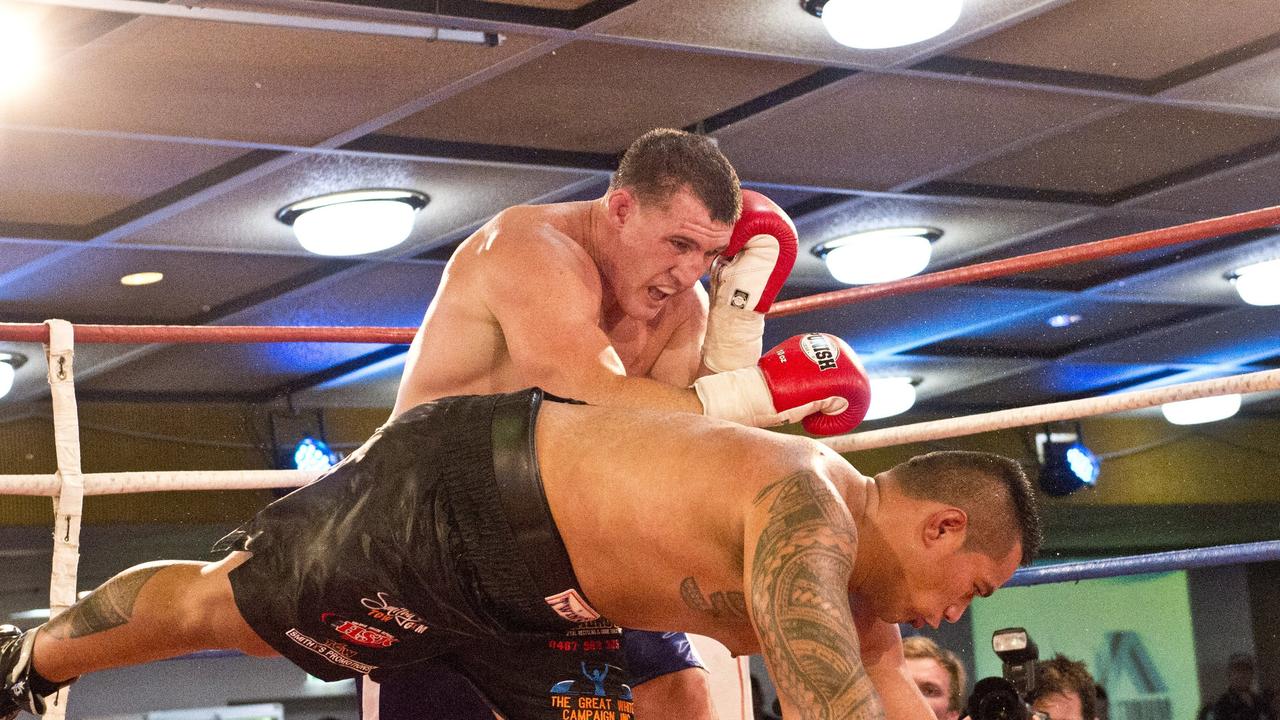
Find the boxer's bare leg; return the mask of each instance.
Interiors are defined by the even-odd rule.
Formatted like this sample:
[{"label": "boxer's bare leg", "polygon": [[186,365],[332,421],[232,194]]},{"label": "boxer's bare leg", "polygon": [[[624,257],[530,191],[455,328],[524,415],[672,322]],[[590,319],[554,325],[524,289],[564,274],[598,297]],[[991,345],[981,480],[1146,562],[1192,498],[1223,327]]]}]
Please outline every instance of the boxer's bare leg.
[{"label": "boxer's bare leg", "polygon": [[38,630],[33,651],[33,667],[46,679],[59,682],[96,670],[133,665],[207,649],[236,649],[251,655],[268,656],[277,654],[248,627],[236,607],[227,573],[251,555],[239,551],[215,563],[165,561],[140,565],[121,572]]}]

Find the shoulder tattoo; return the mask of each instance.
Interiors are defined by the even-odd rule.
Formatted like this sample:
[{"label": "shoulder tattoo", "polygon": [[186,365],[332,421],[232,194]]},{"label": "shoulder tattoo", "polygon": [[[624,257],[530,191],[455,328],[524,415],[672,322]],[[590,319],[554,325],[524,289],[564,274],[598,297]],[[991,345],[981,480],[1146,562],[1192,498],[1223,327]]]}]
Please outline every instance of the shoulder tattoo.
[{"label": "shoulder tattoo", "polygon": [[764,514],[764,524],[756,544],[750,580],[751,616],[778,690],[805,718],[870,720],[883,717],[882,708],[860,658],[858,641],[848,602],[847,587],[857,543],[855,527],[845,507],[834,496],[829,486],[812,471],[802,471],[766,486],[754,500],[755,512]]}]

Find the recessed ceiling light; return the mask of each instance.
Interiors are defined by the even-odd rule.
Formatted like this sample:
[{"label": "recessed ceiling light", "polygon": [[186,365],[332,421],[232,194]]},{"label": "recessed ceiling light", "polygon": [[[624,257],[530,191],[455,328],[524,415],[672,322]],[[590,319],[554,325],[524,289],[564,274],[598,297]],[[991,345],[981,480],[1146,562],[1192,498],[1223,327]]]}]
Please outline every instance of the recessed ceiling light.
[{"label": "recessed ceiling light", "polygon": [[1225,419],[1235,415],[1241,407],[1242,399],[1240,394],[1228,394],[1167,403],[1160,407],[1167,422],[1178,425],[1200,424]]},{"label": "recessed ceiling light", "polygon": [[17,95],[32,85],[41,72],[43,64],[43,51],[36,16],[32,10],[21,10],[9,3],[0,3],[0,67],[5,68],[0,74],[0,99]]},{"label": "recessed ceiling light", "polygon": [[963,0],[800,0],[803,9],[820,18],[831,37],[842,45],[858,49],[879,49],[911,45],[940,35],[956,23],[961,13]]},{"label": "recessed ceiling light", "polygon": [[11,391],[16,375],[16,369],[25,364],[27,357],[19,353],[0,352],[0,398],[4,397]]},{"label": "recessed ceiling light", "polygon": [[372,189],[335,193],[311,198],[290,204],[275,214],[279,221],[292,227],[299,244],[312,253],[329,256],[348,256],[372,253],[393,247],[404,241],[412,231],[416,212],[427,205],[429,198],[421,192],[393,189]]},{"label": "recessed ceiling light", "polygon": [[898,415],[910,409],[915,404],[917,379],[898,375],[897,377],[874,377],[870,379],[870,403],[864,420],[874,420]]},{"label": "recessed ceiling light", "polygon": [[1280,304],[1280,258],[1240,267],[1226,276],[1234,285],[1237,292],[1243,301],[1252,305],[1267,306]]},{"label": "recessed ceiling light", "polygon": [[159,272],[148,272],[150,271],[128,274],[120,278],[121,284],[128,286],[139,286],[152,284],[160,282],[164,277],[163,273]]},{"label": "recessed ceiling light", "polygon": [[940,229],[928,227],[899,227],[860,232],[821,243],[813,248],[812,252],[825,261],[829,271],[836,280],[846,284],[859,285],[890,281],[914,275],[924,270],[931,259],[932,243],[943,235]]},{"label": "recessed ceiling light", "polygon": [[1059,314],[1051,317],[1046,321],[1049,326],[1056,328],[1064,328],[1080,322],[1083,316],[1077,314]]}]

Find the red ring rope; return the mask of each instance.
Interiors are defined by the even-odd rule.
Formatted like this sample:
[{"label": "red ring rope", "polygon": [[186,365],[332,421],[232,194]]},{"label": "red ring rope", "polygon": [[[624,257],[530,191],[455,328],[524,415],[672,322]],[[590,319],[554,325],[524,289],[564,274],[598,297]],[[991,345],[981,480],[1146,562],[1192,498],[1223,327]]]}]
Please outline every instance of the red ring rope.
[{"label": "red ring rope", "polygon": [[[1280,205],[1246,212],[958,268],[873,285],[850,288],[774,303],[768,316],[780,317],[868,300],[1088,261],[1273,226],[1280,224]],[[417,328],[376,327],[204,326],[116,325],[76,324],[75,339],[77,343],[211,343],[322,342],[409,344]],[[0,340],[38,342],[48,341],[48,328],[45,324],[0,323]]]},{"label": "red ring rope", "polygon": [[774,303],[768,316],[779,317],[867,300],[988,279],[1018,273],[1078,263],[1193,241],[1206,239],[1280,224],[1280,205],[1166,228],[1147,231],[1056,249],[916,276],[889,282],[850,288]]},{"label": "red ring rope", "polygon": [[[191,326],[75,324],[75,342],[83,344],[211,343],[320,342],[410,344],[417,328],[338,326]],[[48,327],[43,324],[0,323],[0,339],[14,341],[44,342],[48,340]]]}]

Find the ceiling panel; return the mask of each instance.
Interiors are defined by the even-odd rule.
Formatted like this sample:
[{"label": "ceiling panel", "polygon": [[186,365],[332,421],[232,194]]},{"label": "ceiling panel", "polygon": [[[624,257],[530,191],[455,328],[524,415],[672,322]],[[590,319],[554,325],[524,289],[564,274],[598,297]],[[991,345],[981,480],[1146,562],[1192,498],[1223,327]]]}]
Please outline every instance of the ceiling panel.
[{"label": "ceiling panel", "polygon": [[982,408],[999,407],[1024,407],[1120,391],[1135,385],[1176,374],[1178,370],[1155,364],[1142,364],[1090,362],[1061,362],[1046,363],[1029,366],[1021,372],[1008,374],[995,381],[970,385],[934,398],[934,406],[953,406]]},{"label": "ceiling panel", "polygon": [[947,53],[952,56],[1049,69],[1139,79],[1152,79],[1280,31],[1280,4],[1270,0],[1230,0],[1226,2],[1204,2],[1200,0],[1073,0],[1031,19]]},{"label": "ceiling panel", "polygon": [[382,134],[463,142],[619,154],[635,137],[654,127],[686,127],[815,72],[815,66],[577,41],[386,128]]},{"label": "ceiling panel", "polygon": [[1280,355],[1280,313],[1273,307],[1252,307],[1239,303],[1237,307],[1202,318],[1166,327],[1129,340],[1083,351],[1072,359],[1081,362],[1145,363],[1152,362],[1217,365],[1244,365]]},{"label": "ceiling panel", "polygon": [[141,230],[125,239],[126,243],[148,245],[182,245],[305,254],[294,238],[291,229],[274,219],[278,210],[291,203],[321,194],[345,190],[391,187],[417,190],[428,195],[431,202],[418,214],[413,235],[402,246],[381,253],[386,257],[429,245],[443,236],[483,223],[506,206],[528,202],[592,175],[578,172],[459,163],[398,160],[319,153]]},{"label": "ceiling panel", "polygon": [[55,132],[36,132],[17,129],[0,129],[0,185],[6,189],[0,196],[0,224],[23,223],[62,226],[86,225],[148,198],[244,154],[245,150],[222,147],[104,137],[81,136]]},{"label": "ceiling panel", "polygon": [[[29,275],[0,286],[0,312],[9,317],[17,316],[41,318],[55,317],[84,322],[171,322],[196,317],[236,298],[322,267],[324,260],[296,257],[258,257],[249,262],[239,256],[215,253],[169,252],[139,249],[89,247],[47,273]],[[164,272],[165,280],[152,286],[125,287],[118,281],[122,275],[146,271]]]},{"label": "ceiling panel", "polygon": [[1238,164],[1237,169],[1220,172],[1196,181],[1172,186],[1134,201],[1135,206],[1181,211],[1200,217],[1215,217],[1273,206],[1280,204],[1280,159],[1270,158],[1253,162]]},{"label": "ceiling panel", "polygon": [[990,325],[917,349],[914,353],[939,356],[1016,357],[1051,359],[1111,342],[1124,341],[1145,331],[1184,321],[1196,315],[1213,311],[1217,308],[1197,308],[1182,304],[1170,304],[1119,302],[1080,296],[1067,299],[1053,307],[1022,315],[1009,315]]},{"label": "ceiling panel", "polygon": [[308,145],[336,135],[532,46],[536,40],[512,34],[498,47],[375,35],[143,17],[126,24],[105,38],[59,62],[42,89],[9,114],[12,121],[29,124]]},{"label": "ceiling panel", "polygon": [[43,257],[60,249],[61,245],[53,244],[38,244],[0,241],[0,274],[4,274],[25,264]]},{"label": "ceiling panel", "polygon": [[765,347],[770,347],[789,337],[804,332],[819,331],[842,335],[858,353],[869,355],[906,352],[998,321],[1006,315],[1033,311],[1043,307],[1051,307],[1067,298],[1066,294],[1035,291],[990,291],[968,287],[954,287],[856,303],[792,316],[771,318],[766,326]]},{"label": "ceiling panel", "polygon": [[1158,106],[1139,106],[1125,112],[1064,133],[950,176],[951,181],[982,185],[1104,195],[1117,192],[1265,142],[1280,139],[1280,120],[1267,119]]},{"label": "ceiling panel", "polygon": [[503,4],[522,6],[565,11],[571,11],[579,9],[591,4],[598,0],[488,0],[488,1]]},{"label": "ceiling panel", "polygon": [[1046,130],[1070,118],[1099,109],[1104,103],[1095,99],[1008,88],[989,88],[980,93],[965,84],[931,79],[863,74],[833,83],[716,132],[722,148],[744,179],[787,184],[804,184],[855,189],[885,190]]},{"label": "ceiling panel", "polygon": [[1169,97],[1197,101],[1221,103],[1259,108],[1280,109],[1280,86],[1273,81],[1280,73],[1280,51],[1272,51],[1246,62],[1227,66],[1220,70],[1178,86],[1162,94]]}]

